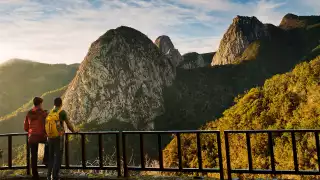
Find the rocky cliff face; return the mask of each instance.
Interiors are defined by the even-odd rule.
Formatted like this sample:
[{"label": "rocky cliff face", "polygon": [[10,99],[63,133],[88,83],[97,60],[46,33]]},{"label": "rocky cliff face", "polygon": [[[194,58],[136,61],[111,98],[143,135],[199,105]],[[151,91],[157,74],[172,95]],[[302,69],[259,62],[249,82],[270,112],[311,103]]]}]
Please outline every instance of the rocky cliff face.
[{"label": "rocky cliff face", "polygon": [[164,36],[160,36],[156,39],[155,44],[157,45],[161,52],[165,54],[171,60],[175,67],[179,65],[183,60],[183,58],[177,48],[176,50],[171,40],[168,36],[162,35]]},{"label": "rocky cliff face", "polygon": [[162,94],[164,87],[171,85],[175,75],[175,65],[164,55],[159,50],[153,42],[146,36],[137,30],[123,26],[116,29],[110,30],[92,44],[74,79],[69,86],[64,96],[64,107],[69,113],[70,119],[78,123],[95,121],[100,122],[107,122],[111,120],[115,120],[131,124],[137,129],[153,129],[153,119],[164,111]]},{"label": "rocky cliff face", "polygon": [[219,65],[232,64],[235,59],[240,56],[249,45],[251,43],[255,41],[263,38],[268,37],[267,27],[262,23],[255,17],[250,17],[238,16],[233,19],[233,23],[229,27],[227,31],[224,35],[220,43],[219,49],[213,58],[211,65]]}]

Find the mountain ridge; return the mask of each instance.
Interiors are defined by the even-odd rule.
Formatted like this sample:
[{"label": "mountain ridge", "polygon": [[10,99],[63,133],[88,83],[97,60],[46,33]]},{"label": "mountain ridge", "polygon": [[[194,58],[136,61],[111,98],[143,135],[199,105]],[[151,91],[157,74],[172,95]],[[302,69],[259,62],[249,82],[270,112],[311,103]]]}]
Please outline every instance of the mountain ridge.
[{"label": "mountain ridge", "polygon": [[318,24],[320,23],[320,16],[299,16],[291,13],[287,13],[283,18],[279,26],[281,28],[285,30],[288,30],[300,28],[306,28],[313,25]]},{"label": "mountain ridge", "polygon": [[49,64],[36,62],[28,60],[12,59],[0,65],[0,102],[7,102],[4,104],[0,104],[0,116],[3,116],[12,112],[17,109],[23,104],[28,101],[35,96],[38,96],[43,93],[49,91],[53,89],[59,88],[68,84],[74,76],[78,66],[77,64],[70,65],[62,64]]}]

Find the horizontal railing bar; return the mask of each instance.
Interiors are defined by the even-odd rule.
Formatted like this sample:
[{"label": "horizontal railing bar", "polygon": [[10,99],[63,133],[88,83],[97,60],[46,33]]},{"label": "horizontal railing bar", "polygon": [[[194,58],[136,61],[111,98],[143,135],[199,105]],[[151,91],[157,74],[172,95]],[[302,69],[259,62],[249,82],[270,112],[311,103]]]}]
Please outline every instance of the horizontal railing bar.
[{"label": "horizontal railing bar", "polygon": [[116,134],[121,132],[117,131],[91,131],[93,132],[89,131],[91,132],[85,132],[71,133],[65,133],[68,134],[75,134],[73,135],[80,134]]},{"label": "horizontal railing bar", "polygon": [[[233,133],[258,133],[277,132],[320,132],[320,129],[279,129],[275,130],[224,130],[224,132]],[[211,133],[218,133],[221,131],[217,130],[179,130],[175,131],[122,131],[122,133],[131,134],[146,134],[165,133]],[[88,132],[70,133],[69,132],[65,134],[72,134],[76,135],[77,134],[116,134],[121,132],[119,131],[92,131]],[[18,136],[27,135],[27,133],[8,133],[4,134],[0,134],[0,136]]]},{"label": "horizontal railing bar", "polygon": [[256,169],[252,170],[246,169],[232,169],[231,172],[234,173],[239,173],[262,174],[274,174],[272,173],[279,174],[284,174],[301,175],[320,175],[320,173],[319,171],[307,170],[301,170],[297,172],[294,170],[277,170],[274,172],[273,173],[271,169],[269,170],[264,170]]},{"label": "horizontal railing bar", "polygon": [[[61,165],[61,169],[78,169],[80,170],[85,169],[100,170],[117,170],[117,166],[102,166],[104,167],[96,166],[90,166],[82,167],[82,165],[69,165],[67,168],[65,165]],[[48,168],[44,165],[38,165],[38,168]]]},{"label": "horizontal railing bar", "polygon": [[218,133],[221,131],[217,130],[178,130],[176,131],[122,131],[122,133],[129,134],[156,134],[160,133],[162,134],[179,133]]},{"label": "horizontal railing bar", "polygon": [[5,136],[25,136],[28,134],[26,133],[7,133],[5,134],[0,134],[0,137]]},{"label": "horizontal railing bar", "polygon": [[128,166],[128,170],[135,171],[161,171],[165,172],[163,171],[170,172],[218,172],[216,173],[220,172],[220,169],[218,168],[205,168],[201,169],[197,168],[184,168],[180,170],[179,168],[162,168],[164,169],[156,168],[152,168],[148,167],[144,168],[138,167]]},{"label": "horizontal railing bar", "polygon": [[0,166],[0,170],[5,170],[18,169],[25,169],[28,167],[26,166],[14,166],[10,167],[6,166],[2,166],[1,168]]},{"label": "horizontal railing bar", "polygon": [[[121,132],[119,131],[91,131],[89,132],[82,132],[74,133],[68,132],[65,134],[74,134],[72,135],[81,134],[117,134]],[[0,134],[0,136],[23,136],[28,134],[26,133],[8,133],[4,134]]]},{"label": "horizontal railing bar", "polygon": [[224,132],[231,133],[252,133],[252,134],[256,133],[260,133],[277,132],[320,132],[320,129],[278,129],[276,130],[224,130]]},{"label": "horizontal railing bar", "polygon": [[103,166],[105,167],[95,166],[88,166],[79,168],[79,167],[70,166],[68,167],[61,167],[61,169],[79,169],[94,170],[113,170],[115,171],[119,169],[116,167],[111,166],[109,167]]}]

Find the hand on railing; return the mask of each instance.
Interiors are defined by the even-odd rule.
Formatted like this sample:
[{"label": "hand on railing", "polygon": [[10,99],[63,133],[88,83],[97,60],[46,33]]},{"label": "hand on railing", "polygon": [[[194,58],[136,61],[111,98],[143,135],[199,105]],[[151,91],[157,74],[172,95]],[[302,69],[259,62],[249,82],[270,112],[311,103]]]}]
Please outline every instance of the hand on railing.
[{"label": "hand on railing", "polygon": [[80,130],[76,128],[75,128],[73,133],[77,133],[76,134],[80,132]]}]

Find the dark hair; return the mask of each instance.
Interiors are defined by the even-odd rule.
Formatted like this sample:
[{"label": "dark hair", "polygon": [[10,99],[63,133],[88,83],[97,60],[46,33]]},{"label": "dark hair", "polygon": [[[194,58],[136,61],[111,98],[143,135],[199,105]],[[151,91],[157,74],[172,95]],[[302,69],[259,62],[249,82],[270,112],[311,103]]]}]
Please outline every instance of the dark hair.
[{"label": "dark hair", "polygon": [[35,106],[39,106],[43,101],[43,99],[39,97],[35,97],[33,100],[34,107]]},{"label": "dark hair", "polygon": [[58,98],[55,98],[54,101],[54,106],[59,107],[63,106],[62,105],[62,100],[59,96]]}]

